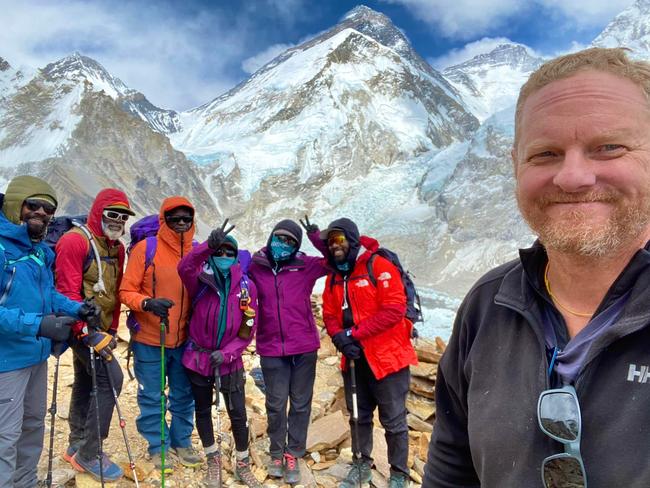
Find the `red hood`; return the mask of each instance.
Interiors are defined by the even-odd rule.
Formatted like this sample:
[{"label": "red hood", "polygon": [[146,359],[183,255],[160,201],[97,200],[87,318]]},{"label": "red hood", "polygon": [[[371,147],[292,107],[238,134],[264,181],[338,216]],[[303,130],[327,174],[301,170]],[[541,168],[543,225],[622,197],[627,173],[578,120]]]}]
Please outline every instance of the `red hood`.
[{"label": "red hood", "polygon": [[366,236],[362,235],[359,240],[361,247],[362,245],[361,252],[365,247],[365,251],[357,258],[357,262],[363,262],[368,261],[371,255],[377,251],[380,247],[379,243],[376,239]]},{"label": "red hood", "polygon": [[105,208],[113,205],[120,204],[128,206],[130,209],[130,205],[126,195],[123,191],[112,188],[108,188],[100,191],[97,195],[91,207],[88,217],[88,226],[93,234],[97,236],[104,236],[102,228],[102,213]]},{"label": "red hood", "polygon": [[[181,235],[172,230],[166,223],[164,216],[166,212],[182,206],[191,208],[195,213],[195,208],[186,198],[179,196],[173,196],[165,199],[162,203],[159,213],[159,218],[160,228],[158,232],[158,237],[170,245],[171,249],[179,249],[180,255],[180,241]],[[183,255],[187,254],[192,248],[192,242],[195,231],[195,224],[193,223],[189,230],[183,234]]]}]

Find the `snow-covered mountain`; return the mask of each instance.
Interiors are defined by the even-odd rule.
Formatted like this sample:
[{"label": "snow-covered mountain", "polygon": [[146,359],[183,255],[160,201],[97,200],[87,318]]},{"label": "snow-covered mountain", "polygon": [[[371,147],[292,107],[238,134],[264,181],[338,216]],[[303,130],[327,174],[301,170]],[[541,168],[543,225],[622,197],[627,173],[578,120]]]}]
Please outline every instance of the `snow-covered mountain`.
[{"label": "snow-covered mountain", "polygon": [[[232,217],[241,246],[256,248],[263,245],[274,223],[281,218],[300,218],[306,213],[323,226],[336,217],[347,216],[357,220],[362,231],[398,252],[407,268],[414,272],[427,306],[440,312],[433,315],[448,325],[452,307],[483,271],[516,255],[516,249],[533,240],[516,207],[509,150],[512,145],[514,104],[521,84],[542,61],[526,46],[506,43],[440,73],[424,61],[387,17],[364,6],[355,8],[329,30],[277,57],[233,89],[204,105],[182,113],[157,108],[90,58],[74,54],[34,72],[15,68],[0,57],[0,183],[20,172],[46,176],[60,192],[63,212],[77,213],[86,209],[97,190],[108,185],[124,188],[140,214],[153,213],[164,196],[183,193],[196,204],[203,234],[225,216]],[[650,58],[647,34],[650,24],[650,0],[638,1],[611,22],[593,44],[602,45],[629,45]]]},{"label": "snow-covered mountain", "polygon": [[516,102],[520,87],[528,79],[529,75],[543,63],[543,59],[532,54],[530,49],[520,43],[500,44],[489,52],[478,55],[467,61],[457,65],[446,68],[442,73],[457,89],[472,112],[479,120],[483,121],[497,111],[501,110]]},{"label": "snow-covered mountain", "polygon": [[650,51],[650,1],[646,0],[637,0],[635,3],[616,16],[598,36],[594,40],[592,45],[603,47],[616,47],[620,46],[627,47],[633,50],[633,55],[640,57],[647,58]]}]

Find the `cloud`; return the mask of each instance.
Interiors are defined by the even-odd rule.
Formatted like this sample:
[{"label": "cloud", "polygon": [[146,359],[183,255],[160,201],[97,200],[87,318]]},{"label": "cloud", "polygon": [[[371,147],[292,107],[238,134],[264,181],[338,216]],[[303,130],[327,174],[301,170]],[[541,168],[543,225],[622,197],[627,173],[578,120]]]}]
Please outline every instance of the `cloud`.
[{"label": "cloud", "polygon": [[242,70],[246,73],[251,74],[253,73],[280,54],[295,45],[290,44],[281,44],[276,44],[269,47],[263,51],[242,61],[241,66]]},{"label": "cloud", "polygon": [[622,10],[631,4],[633,0],[576,0],[572,1],[560,0],[381,0],[387,3],[400,4],[409,10],[417,18],[431,25],[443,36],[453,39],[469,39],[495,32],[509,21],[525,13],[535,10],[544,10],[559,14],[564,22],[578,29],[602,26]]},{"label": "cloud", "polygon": [[486,32],[496,30],[509,18],[517,14],[525,2],[518,0],[383,0],[388,3],[401,4],[411,11],[415,17],[435,27],[439,33],[448,38],[461,39],[469,39]]},{"label": "cloud", "polygon": [[[24,65],[38,68],[77,51],[98,61],[111,73],[130,87],[140,91],[156,105],[177,110],[187,109],[208,102],[242,80],[241,59],[249,55],[250,46],[259,45],[264,34],[254,15],[245,9],[232,9],[228,11],[190,0],[184,3],[156,1],[122,2],[117,6],[107,0],[62,0],[55,2],[44,0],[0,0],[0,10],[3,14],[0,36],[0,55],[14,66]],[[245,5],[262,9],[266,16],[278,19],[273,26],[291,25],[302,11],[302,0],[292,0],[287,4],[274,0],[258,0]]]},{"label": "cloud", "polygon": [[448,67],[457,65],[471,59],[479,54],[488,53],[501,44],[512,43],[512,41],[504,37],[493,38],[485,37],[479,40],[471,42],[460,48],[452,49],[440,57],[427,59],[428,61],[435,69],[442,70]]}]

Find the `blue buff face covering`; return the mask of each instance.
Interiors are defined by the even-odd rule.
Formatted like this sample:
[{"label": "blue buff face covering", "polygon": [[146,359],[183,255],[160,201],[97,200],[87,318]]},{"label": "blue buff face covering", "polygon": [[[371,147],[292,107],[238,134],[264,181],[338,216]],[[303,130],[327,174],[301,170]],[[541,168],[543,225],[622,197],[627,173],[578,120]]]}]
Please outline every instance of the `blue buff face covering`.
[{"label": "blue buff face covering", "polygon": [[349,271],[350,267],[349,261],[348,263],[347,261],[343,263],[337,263],[336,265],[337,269],[341,271]]},{"label": "blue buff face covering", "polygon": [[221,257],[213,257],[213,261],[215,265],[224,275],[228,274],[231,267],[235,264],[236,258],[227,257],[223,256]]},{"label": "blue buff face covering", "polygon": [[295,246],[289,244],[281,241],[277,236],[273,235],[271,239],[271,255],[275,261],[280,261],[284,260],[289,259],[295,250]]}]

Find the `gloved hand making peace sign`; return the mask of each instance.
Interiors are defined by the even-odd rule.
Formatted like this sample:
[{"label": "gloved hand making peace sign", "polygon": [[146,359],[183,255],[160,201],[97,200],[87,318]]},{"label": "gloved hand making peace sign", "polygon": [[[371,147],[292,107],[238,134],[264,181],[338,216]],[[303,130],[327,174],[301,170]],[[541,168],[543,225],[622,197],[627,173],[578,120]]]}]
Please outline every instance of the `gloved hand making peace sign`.
[{"label": "gloved hand making peace sign", "polygon": [[212,231],[207,241],[209,248],[215,251],[218,250],[225,240],[227,235],[235,228],[235,225],[231,225],[226,231],[226,227],[230,219],[226,218],[221,227]]}]

